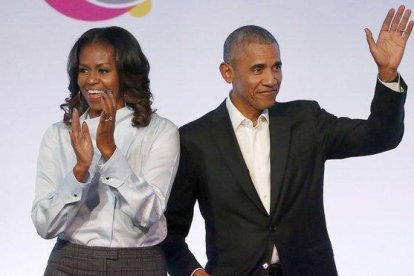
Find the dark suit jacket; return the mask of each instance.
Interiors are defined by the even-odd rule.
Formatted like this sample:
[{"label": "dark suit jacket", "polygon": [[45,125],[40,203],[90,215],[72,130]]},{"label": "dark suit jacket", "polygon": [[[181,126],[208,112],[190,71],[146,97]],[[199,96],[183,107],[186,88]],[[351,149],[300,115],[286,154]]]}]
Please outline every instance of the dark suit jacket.
[{"label": "dark suit jacket", "polygon": [[273,245],[277,247],[284,276],[299,275],[311,275],[320,276],[337,275],[332,248],[326,227],[323,202],[324,165],[326,160],[374,154],[394,148],[399,144],[403,134],[404,105],[406,94],[393,92],[378,82],[371,108],[371,114],[367,120],[352,120],[348,118],[338,118],[321,109],[315,101],[296,101],[285,103],[277,103],[269,110],[271,151],[271,201],[270,216],[265,210],[253,185],[233,131],[227,109],[224,102],[216,109],[181,128],[181,161],[168,204],[166,215],[168,224],[168,235],[163,245],[167,258],[170,275],[190,275],[199,265],[185,242],[192,221],[194,204],[197,199],[201,213],[205,221],[207,258],[206,271],[214,275],[266,275],[263,263],[270,263]]}]

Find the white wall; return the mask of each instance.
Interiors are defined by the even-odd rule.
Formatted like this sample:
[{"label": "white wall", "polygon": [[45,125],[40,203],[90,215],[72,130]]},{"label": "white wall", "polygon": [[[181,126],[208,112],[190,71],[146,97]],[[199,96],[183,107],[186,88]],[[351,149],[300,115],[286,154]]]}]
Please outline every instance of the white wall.
[{"label": "white wall", "polygon": [[[81,21],[64,16],[53,9],[44,1],[19,0],[15,1],[3,1],[0,11],[0,62],[0,130],[1,176],[0,225],[0,275],[42,275],[54,241],[43,240],[37,235],[29,216],[34,193],[35,168],[40,140],[46,128],[52,123],[61,119],[62,113],[58,107],[67,95],[66,57],[73,43],[88,28],[115,25],[119,25],[129,30],[138,38],[152,66],[150,74],[155,101],[154,105],[160,113],[180,126],[216,107],[226,96],[230,88],[220,77],[218,69],[222,54],[222,45],[229,32],[242,25],[255,24],[265,27],[275,35],[281,47],[284,79],[278,100],[315,99],[327,110],[337,115],[362,118],[367,117],[376,77],[376,67],[368,50],[363,29],[368,26],[377,34],[388,9],[398,6],[399,2],[382,0],[372,1],[349,0],[333,1],[316,0],[312,1],[219,1],[169,1],[153,0],[153,8],[144,18],[138,18],[127,14],[108,20],[96,22]],[[375,156],[327,162],[325,182],[325,201],[328,226],[340,275],[412,275],[412,258],[414,254],[414,227],[412,211],[414,207],[413,167],[414,159],[414,102],[409,94],[406,106],[406,131],[403,141],[396,150]],[[204,233],[202,221],[197,213],[189,239],[190,246],[201,262],[205,262],[203,237]],[[408,84],[414,85],[414,43],[411,38],[400,71]]]}]

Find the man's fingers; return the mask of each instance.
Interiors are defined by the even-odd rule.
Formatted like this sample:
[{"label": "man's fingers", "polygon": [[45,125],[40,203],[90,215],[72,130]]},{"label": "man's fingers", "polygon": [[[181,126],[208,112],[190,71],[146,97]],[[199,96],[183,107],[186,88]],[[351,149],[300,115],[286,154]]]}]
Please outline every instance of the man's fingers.
[{"label": "man's fingers", "polygon": [[384,20],[383,24],[381,28],[381,31],[389,31],[392,19],[393,19],[395,11],[394,9],[390,9],[387,14],[385,19]]},{"label": "man's fingers", "polygon": [[404,16],[403,16],[401,21],[399,23],[398,27],[398,31],[403,31],[407,28],[407,24],[409,20],[411,13],[411,9],[410,11],[409,9],[405,11]]},{"label": "man's fingers", "polygon": [[405,8],[402,4],[398,9],[392,21],[391,28],[390,26],[390,31],[396,31],[399,25],[401,19],[404,12]]},{"label": "man's fingers", "polygon": [[376,45],[375,44],[371,30],[367,28],[365,28],[366,37],[369,47],[371,51],[372,53],[372,51]]},{"label": "man's fingers", "polygon": [[204,269],[201,268],[196,270],[195,271],[193,275],[196,276],[209,276],[211,275],[207,273]]},{"label": "man's fingers", "polygon": [[409,23],[403,35],[403,38],[407,41],[413,29],[414,25],[414,21],[413,21],[409,22]]}]

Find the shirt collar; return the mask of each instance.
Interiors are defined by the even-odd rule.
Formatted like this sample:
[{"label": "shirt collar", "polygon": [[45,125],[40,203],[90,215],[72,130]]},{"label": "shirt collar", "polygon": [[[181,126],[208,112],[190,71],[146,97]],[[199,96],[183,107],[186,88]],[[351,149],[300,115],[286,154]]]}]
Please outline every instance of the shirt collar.
[{"label": "shirt collar", "polygon": [[[236,131],[239,126],[246,120],[250,122],[252,121],[251,120],[245,117],[236,107],[232,102],[229,95],[226,99],[226,106],[229,114],[233,129]],[[264,109],[266,110],[263,110],[261,115],[259,116],[257,125],[259,125],[262,120],[264,120],[269,123],[269,114],[268,109]]]}]

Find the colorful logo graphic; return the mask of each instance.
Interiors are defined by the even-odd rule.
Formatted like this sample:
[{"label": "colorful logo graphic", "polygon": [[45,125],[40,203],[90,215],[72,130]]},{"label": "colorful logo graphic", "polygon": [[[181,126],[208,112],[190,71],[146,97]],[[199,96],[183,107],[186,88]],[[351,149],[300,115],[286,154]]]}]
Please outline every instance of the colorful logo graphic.
[{"label": "colorful logo graphic", "polygon": [[70,0],[66,1],[60,0],[46,0],[47,3],[56,10],[65,15],[75,19],[90,21],[97,21],[110,19],[121,15],[127,12],[136,17],[142,17],[148,14],[151,9],[152,4],[152,0]]}]

